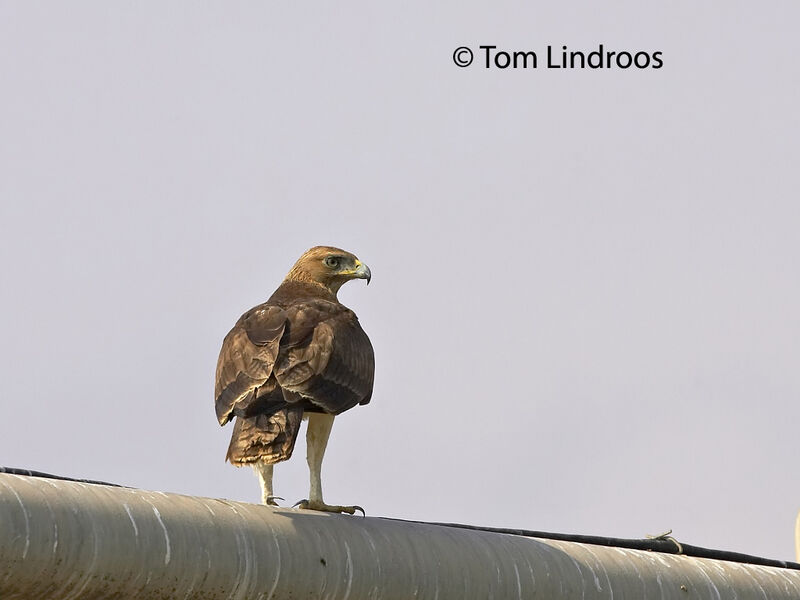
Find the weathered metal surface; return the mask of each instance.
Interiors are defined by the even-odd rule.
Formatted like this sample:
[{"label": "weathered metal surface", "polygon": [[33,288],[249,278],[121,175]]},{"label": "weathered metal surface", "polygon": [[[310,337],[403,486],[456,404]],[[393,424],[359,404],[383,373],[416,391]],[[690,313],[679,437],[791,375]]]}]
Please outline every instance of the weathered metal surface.
[{"label": "weathered metal surface", "polygon": [[544,540],[388,520],[321,514],[220,500],[0,474],[0,598],[94,599],[98,598],[275,599],[432,599],[445,600],[531,598],[634,599],[800,599],[800,571],[568,542]]}]

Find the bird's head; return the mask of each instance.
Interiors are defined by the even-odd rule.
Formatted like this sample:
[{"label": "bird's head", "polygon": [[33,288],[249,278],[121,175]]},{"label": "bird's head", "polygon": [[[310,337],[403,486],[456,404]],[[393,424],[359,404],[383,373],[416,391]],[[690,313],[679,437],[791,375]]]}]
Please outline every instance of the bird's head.
[{"label": "bird's head", "polygon": [[353,254],[335,247],[323,246],[317,246],[305,252],[298,260],[287,275],[286,280],[302,281],[320,284],[328,289],[335,295],[343,284],[352,279],[366,279],[368,284],[371,278],[371,273],[369,267],[363,263]]}]

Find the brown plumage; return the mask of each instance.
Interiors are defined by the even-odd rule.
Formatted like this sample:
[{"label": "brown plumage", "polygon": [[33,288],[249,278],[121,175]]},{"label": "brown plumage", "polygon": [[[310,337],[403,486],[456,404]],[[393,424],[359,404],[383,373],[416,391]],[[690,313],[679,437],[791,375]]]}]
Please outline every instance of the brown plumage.
[{"label": "brown plumage", "polygon": [[[268,301],[246,312],[224,339],[217,366],[215,392],[217,417],[221,425],[236,419],[226,459],[238,466],[249,463],[255,467],[261,479],[265,503],[273,504],[271,485],[271,465],[289,458],[293,450],[301,420],[305,414],[321,413],[337,415],[359,404],[367,404],[371,399],[374,371],[373,349],[354,312],[339,303],[336,294],[343,283],[355,278],[371,279],[370,270],[352,254],[336,248],[323,246],[313,248],[303,254]],[[315,492],[314,470],[319,470],[330,427],[326,420],[318,419],[325,431],[317,434],[309,420],[309,464],[312,469],[312,490],[309,504],[322,503],[320,482]],[[325,437],[314,454],[311,450],[312,434]],[[311,465],[312,455],[319,454],[319,464]],[[269,481],[265,483],[265,470],[269,475]]]}]

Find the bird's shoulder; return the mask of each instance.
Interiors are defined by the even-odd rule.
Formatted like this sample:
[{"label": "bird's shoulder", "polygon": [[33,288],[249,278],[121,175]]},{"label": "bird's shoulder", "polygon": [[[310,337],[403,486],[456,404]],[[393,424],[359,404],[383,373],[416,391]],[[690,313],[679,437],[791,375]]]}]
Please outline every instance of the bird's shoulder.
[{"label": "bird's shoulder", "polygon": [[229,334],[236,338],[236,333],[244,333],[249,342],[258,346],[268,345],[282,338],[282,345],[292,345],[302,342],[320,323],[328,321],[335,327],[338,322],[357,321],[356,313],[339,302],[335,296],[320,286],[299,282],[288,281],[282,284],[267,301],[248,310],[241,316]]},{"label": "bird's shoulder", "polygon": [[355,317],[355,313],[340,302],[335,295],[323,286],[303,282],[291,281],[285,281],[271,296],[265,305],[279,307],[286,312],[289,321],[305,321],[309,319],[320,321],[339,316]]}]

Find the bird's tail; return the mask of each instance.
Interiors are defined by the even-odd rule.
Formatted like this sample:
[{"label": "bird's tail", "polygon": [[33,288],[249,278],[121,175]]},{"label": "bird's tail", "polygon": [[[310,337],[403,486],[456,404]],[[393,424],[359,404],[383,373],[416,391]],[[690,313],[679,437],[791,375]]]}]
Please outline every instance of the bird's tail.
[{"label": "bird's tail", "polygon": [[290,406],[270,415],[261,414],[251,417],[237,417],[235,422],[231,440],[225,459],[237,466],[254,463],[260,461],[270,465],[290,458],[295,444],[303,413],[303,408]]}]

